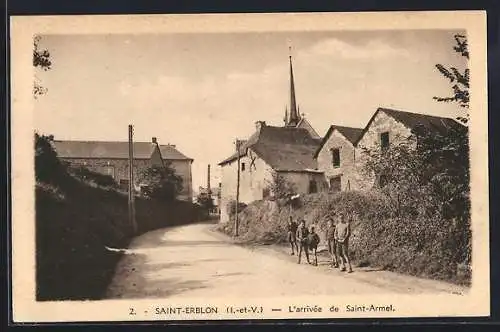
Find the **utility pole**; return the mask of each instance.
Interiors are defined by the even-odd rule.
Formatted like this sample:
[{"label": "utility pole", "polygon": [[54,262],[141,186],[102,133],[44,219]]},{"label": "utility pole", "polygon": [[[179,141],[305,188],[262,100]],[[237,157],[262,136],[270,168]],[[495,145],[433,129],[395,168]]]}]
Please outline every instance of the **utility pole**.
[{"label": "utility pole", "polygon": [[236,198],[236,202],[235,213],[236,211],[235,218],[235,236],[238,237],[239,218],[238,214],[239,200],[240,177],[240,142],[237,138],[236,140],[237,160],[237,177]]},{"label": "utility pole", "polygon": [[129,221],[132,227],[134,234],[137,233],[137,226],[135,218],[135,204],[134,185],[133,162],[133,126],[129,124],[128,129],[128,135],[129,157],[129,184],[128,197],[129,217]]},{"label": "utility pole", "polygon": [[211,178],[210,168],[210,164],[208,164],[207,169],[207,190],[208,202],[210,202],[208,206],[210,207],[209,212],[208,210],[209,216],[213,211],[212,206],[213,208],[211,185],[210,177]]}]

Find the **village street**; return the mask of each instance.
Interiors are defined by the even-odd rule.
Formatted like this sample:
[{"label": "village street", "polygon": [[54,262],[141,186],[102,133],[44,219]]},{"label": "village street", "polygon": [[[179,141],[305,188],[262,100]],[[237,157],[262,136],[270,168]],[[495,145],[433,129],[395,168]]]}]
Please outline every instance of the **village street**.
[{"label": "village street", "polygon": [[272,246],[253,248],[244,247],[231,243],[230,239],[214,230],[214,223],[201,223],[173,228],[156,230],[135,238],[118,265],[113,279],[107,291],[106,298],[183,298],[190,297],[217,298],[229,294],[247,298],[274,296],[387,293],[434,293],[443,292],[461,294],[466,290],[451,284],[430,280],[426,280],[371,268],[355,268],[355,273],[347,274],[329,267],[323,256],[319,260],[319,266],[315,267],[305,263],[298,265],[295,256],[291,256],[287,250]]}]

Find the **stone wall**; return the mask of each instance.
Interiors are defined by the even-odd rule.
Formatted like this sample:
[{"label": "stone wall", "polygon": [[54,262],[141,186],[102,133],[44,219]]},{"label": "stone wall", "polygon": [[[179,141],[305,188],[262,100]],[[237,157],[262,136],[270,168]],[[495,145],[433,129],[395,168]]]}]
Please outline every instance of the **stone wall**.
[{"label": "stone wall", "polygon": [[[129,176],[129,168],[128,159],[98,158],[100,159],[92,158],[60,158],[64,161],[69,162],[73,166],[83,166],[93,171],[112,176],[118,184],[122,180],[128,180]],[[145,169],[151,166],[151,161],[148,159],[136,159],[134,162],[134,179],[137,179],[139,174]]]},{"label": "stone wall", "polygon": [[287,182],[293,184],[295,192],[302,195],[310,193],[311,187],[311,182],[314,181],[316,186],[317,192],[327,190],[327,184],[324,179],[324,175],[322,173],[304,172],[279,172]]},{"label": "stone wall", "polygon": [[[117,183],[126,189],[128,185],[129,172],[128,159],[104,158],[60,158],[74,166],[84,166],[95,172],[112,176]],[[187,160],[172,161],[172,166],[176,171],[177,174],[183,178],[183,189],[178,198],[182,200],[191,200],[192,194],[191,161]],[[161,159],[150,158],[152,159],[134,159],[134,179],[136,183],[141,172],[154,165],[161,165]]]}]

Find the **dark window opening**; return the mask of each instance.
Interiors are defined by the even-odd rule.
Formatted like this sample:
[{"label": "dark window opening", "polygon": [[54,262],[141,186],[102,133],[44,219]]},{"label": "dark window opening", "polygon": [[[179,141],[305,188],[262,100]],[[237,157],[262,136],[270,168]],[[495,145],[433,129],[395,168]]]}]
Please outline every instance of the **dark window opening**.
[{"label": "dark window opening", "polygon": [[330,181],[330,191],[335,192],[341,191],[341,177],[339,176],[335,177],[330,178],[329,183]]},{"label": "dark window opening", "polygon": [[245,163],[241,163],[241,171],[245,171],[245,165],[246,167]]},{"label": "dark window opening", "polygon": [[128,190],[129,182],[129,180],[127,179],[120,179],[119,182],[119,187],[123,190]]},{"label": "dark window opening", "polygon": [[383,132],[385,133],[381,133],[380,138],[381,146],[382,150],[386,150],[389,146],[389,132]]},{"label": "dark window opening", "polygon": [[315,180],[311,180],[309,184],[309,193],[316,193],[317,191],[317,184]]},{"label": "dark window opening", "polygon": [[332,149],[332,163],[333,167],[340,167],[340,150],[338,149]]}]

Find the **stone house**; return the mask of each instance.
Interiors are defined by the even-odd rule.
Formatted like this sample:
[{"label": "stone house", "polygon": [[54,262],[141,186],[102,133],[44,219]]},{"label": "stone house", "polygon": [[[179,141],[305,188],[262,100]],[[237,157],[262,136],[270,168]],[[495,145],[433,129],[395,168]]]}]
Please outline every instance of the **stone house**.
[{"label": "stone house", "polygon": [[[52,143],[60,159],[67,162],[72,166],[84,166],[96,172],[110,176],[122,187],[127,188],[128,184],[129,168],[128,164],[129,152],[128,142],[124,141],[87,141],[57,140]],[[177,150],[175,145],[159,145],[155,137],[153,137],[151,142],[133,142],[134,164],[134,178],[136,181],[141,171],[152,166],[161,166],[168,163],[183,180],[183,188],[178,197],[178,199],[192,201],[192,180],[191,167],[193,159],[187,157]],[[136,182],[135,187],[140,190],[140,183]]]},{"label": "stone house", "polygon": [[238,153],[240,158],[240,172],[239,201],[247,204],[254,201],[263,199],[272,195],[269,188],[272,181],[272,176],[274,172],[278,173],[287,181],[293,185],[296,192],[303,194],[324,190],[324,176],[317,168],[313,155],[318,146],[319,142],[310,135],[307,129],[292,127],[280,127],[268,126],[264,121],[257,121],[256,126],[256,131],[247,141],[240,141],[240,149],[232,155],[219,163],[221,170],[221,199],[220,204],[221,222],[229,221],[228,208],[229,203],[236,199],[238,168]]},{"label": "stone house", "polygon": [[366,125],[363,129],[332,126],[325,136],[315,156],[319,170],[324,171],[326,179],[334,189],[338,189],[339,181],[341,190],[366,190],[384,183],[383,174],[367,174],[363,169],[367,157],[363,150],[384,149],[403,140],[407,140],[412,134],[412,130],[419,126],[423,127],[430,131],[445,135],[450,128],[460,128],[464,126],[453,119],[384,108],[378,108]]},{"label": "stone house", "polygon": [[355,143],[364,129],[359,128],[331,125],[321,142],[314,155],[315,160],[317,160],[318,168],[323,172],[330,191],[336,191],[356,189],[356,184],[353,180],[356,176],[356,171],[354,167],[355,163],[356,155]]},{"label": "stone house", "polygon": [[[376,149],[383,150],[391,145],[408,139],[412,135],[412,131],[418,127],[422,127],[429,131],[444,135],[448,133],[451,128],[465,128],[463,125],[454,119],[404,111],[385,108],[378,108],[366,125],[361,134],[356,142],[356,147],[360,152],[364,149]],[[357,161],[358,187],[364,189],[382,185],[385,180],[383,174],[374,174],[368,175],[359,168],[365,163],[366,154],[358,153],[359,157]],[[413,144],[418,143],[414,140]]]}]

